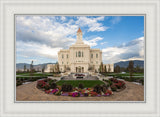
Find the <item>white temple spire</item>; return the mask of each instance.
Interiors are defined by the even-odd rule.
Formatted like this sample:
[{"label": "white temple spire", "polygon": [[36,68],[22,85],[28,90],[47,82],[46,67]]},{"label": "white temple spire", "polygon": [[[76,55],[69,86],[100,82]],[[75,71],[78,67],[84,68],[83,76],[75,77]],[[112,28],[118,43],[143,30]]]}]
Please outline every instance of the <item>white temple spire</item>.
[{"label": "white temple spire", "polygon": [[79,28],[77,32],[77,39],[76,44],[83,44],[82,36],[82,32],[80,28]]}]

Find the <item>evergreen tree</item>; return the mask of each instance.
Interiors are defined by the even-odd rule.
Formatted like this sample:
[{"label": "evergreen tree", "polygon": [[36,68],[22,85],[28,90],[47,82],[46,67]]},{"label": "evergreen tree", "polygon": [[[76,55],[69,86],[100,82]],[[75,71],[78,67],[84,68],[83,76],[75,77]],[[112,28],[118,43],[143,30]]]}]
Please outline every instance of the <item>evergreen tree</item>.
[{"label": "evergreen tree", "polygon": [[130,78],[132,81],[133,76],[132,78],[133,75],[134,67],[134,62],[133,61],[129,61],[129,66],[128,67],[130,74]]},{"label": "evergreen tree", "polygon": [[30,65],[30,74],[32,77],[34,69],[33,68],[33,59]]},{"label": "evergreen tree", "polygon": [[109,63],[108,73],[109,72],[111,72],[111,68]]},{"label": "evergreen tree", "polygon": [[26,72],[26,63],[24,66],[24,72]]},{"label": "evergreen tree", "polygon": [[120,66],[118,65],[116,65],[115,70],[116,73],[119,73],[120,71]]},{"label": "evergreen tree", "polygon": [[106,64],[104,67],[104,72],[107,72],[106,68]]},{"label": "evergreen tree", "polygon": [[103,72],[103,62],[101,62],[100,67],[100,72]]}]

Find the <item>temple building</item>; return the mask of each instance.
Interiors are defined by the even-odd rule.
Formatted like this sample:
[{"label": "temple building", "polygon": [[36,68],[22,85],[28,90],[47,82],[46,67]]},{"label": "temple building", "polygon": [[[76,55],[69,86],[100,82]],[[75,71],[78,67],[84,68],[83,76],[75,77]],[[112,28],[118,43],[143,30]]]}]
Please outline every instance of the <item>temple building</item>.
[{"label": "temple building", "polygon": [[[99,49],[91,49],[89,45],[85,44],[84,43],[82,38],[83,36],[81,29],[79,28],[77,32],[77,39],[76,43],[70,46],[69,49],[63,49],[58,52],[58,56],[59,70],[62,72],[79,73],[94,72],[98,72],[99,70],[100,65],[102,61],[102,51]],[[109,65],[109,72],[114,72],[114,65],[112,64],[109,64],[105,65],[107,68],[107,70]]]}]

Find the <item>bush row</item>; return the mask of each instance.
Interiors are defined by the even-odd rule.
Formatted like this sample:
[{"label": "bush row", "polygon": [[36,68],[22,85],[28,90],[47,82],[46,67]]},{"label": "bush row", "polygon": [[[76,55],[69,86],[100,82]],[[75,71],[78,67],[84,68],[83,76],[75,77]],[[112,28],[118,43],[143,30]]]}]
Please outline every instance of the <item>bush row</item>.
[{"label": "bush row", "polygon": [[138,77],[134,78],[133,76],[132,78],[126,77],[122,76],[124,77],[121,76],[116,77],[114,78],[124,79],[126,81],[133,82],[137,82],[142,84],[143,86],[144,84],[144,78]]},{"label": "bush row", "polygon": [[95,86],[93,91],[94,91],[99,94],[102,92],[105,93],[107,90],[109,86],[107,85],[97,85]]},{"label": "bush row", "polygon": [[126,87],[125,84],[125,82],[123,81],[118,80],[115,78],[111,78],[108,80],[102,80],[106,82],[107,82],[110,87],[112,91],[117,91],[117,89],[121,89]]},{"label": "bush row", "polygon": [[41,89],[44,88],[45,90],[54,89],[57,87],[56,83],[54,83],[58,80],[54,80],[47,78],[46,79],[37,81],[37,88]]},{"label": "bush row", "polygon": [[39,79],[46,78],[48,77],[16,77],[16,80],[23,81],[35,81]]}]

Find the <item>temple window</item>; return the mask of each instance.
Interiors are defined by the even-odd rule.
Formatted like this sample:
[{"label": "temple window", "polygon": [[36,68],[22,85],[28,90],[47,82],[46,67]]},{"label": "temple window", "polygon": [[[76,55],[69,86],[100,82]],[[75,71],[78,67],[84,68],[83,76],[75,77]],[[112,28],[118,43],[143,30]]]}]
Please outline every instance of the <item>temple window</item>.
[{"label": "temple window", "polygon": [[77,51],[76,53],[76,58],[77,56]]},{"label": "temple window", "polygon": [[67,57],[68,59],[68,55],[67,53]]},{"label": "temple window", "polygon": [[96,54],[96,58],[98,58],[98,54]]},{"label": "temple window", "polygon": [[91,54],[91,58],[93,58],[93,54]]},{"label": "temple window", "polygon": [[78,57],[81,57],[81,52],[79,51],[78,53]]},{"label": "temple window", "polygon": [[62,53],[62,58],[64,58],[64,55]]},{"label": "temple window", "polygon": [[82,58],[83,56],[83,51],[82,53]]}]

